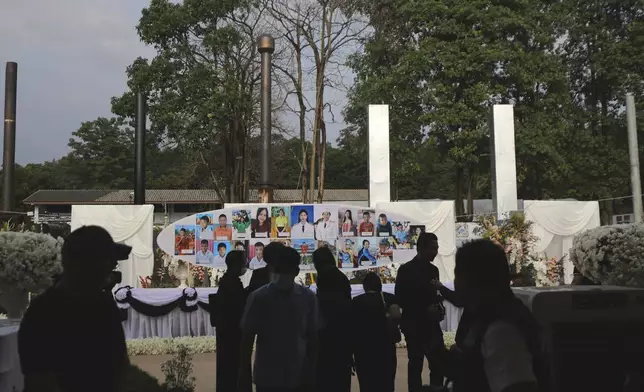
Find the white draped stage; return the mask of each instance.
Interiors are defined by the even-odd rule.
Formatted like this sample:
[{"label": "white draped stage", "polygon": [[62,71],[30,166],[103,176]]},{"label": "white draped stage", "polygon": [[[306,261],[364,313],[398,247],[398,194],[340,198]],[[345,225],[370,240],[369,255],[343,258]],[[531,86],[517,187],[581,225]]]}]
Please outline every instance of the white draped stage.
[{"label": "white draped stage", "polygon": [[[165,316],[155,317],[146,316],[137,312],[130,306],[127,310],[128,318],[122,323],[127,339],[133,339],[157,337],[167,338],[185,336],[203,336],[215,334],[214,328],[210,326],[210,318],[209,313],[200,307],[194,312],[183,312],[177,307]],[[132,289],[131,294],[133,298],[150,305],[161,306],[177,300],[183,295],[183,289],[177,288],[163,288],[159,289]],[[444,331],[456,331],[462,310],[445,301],[446,317],[441,325]],[[198,301],[208,303],[208,295],[217,292],[217,288],[196,288]],[[361,285],[352,285],[352,297],[365,293]],[[394,284],[385,284],[382,291],[394,293]],[[310,288],[315,292],[315,285]]]},{"label": "white draped stage", "polygon": [[600,215],[598,201],[564,201],[560,200],[544,201],[526,201],[524,203],[524,213],[527,220],[533,222],[533,233],[538,239],[534,249],[538,253],[553,257],[559,258],[566,256],[564,260],[564,280],[566,284],[570,284],[572,280],[574,267],[568,257],[574,236],[580,233],[600,226]]},{"label": "white draped stage", "polygon": [[[454,201],[399,201],[397,202],[385,202],[377,203],[376,209],[381,209],[410,218],[410,219],[425,225],[427,232],[431,232],[437,235],[439,246],[438,255],[434,263],[439,269],[441,281],[450,282],[454,280],[454,272],[456,245]],[[416,255],[416,250],[409,250],[409,261]]]},{"label": "white draped stage", "polygon": [[83,226],[96,225],[103,227],[111,234],[115,242],[125,243],[133,248],[129,259],[119,262],[118,270],[122,273],[122,284],[136,287],[140,286],[139,277],[152,276],[154,265],[153,242],[153,223],[154,205],[74,205],[72,209],[71,224],[71,231]]}]

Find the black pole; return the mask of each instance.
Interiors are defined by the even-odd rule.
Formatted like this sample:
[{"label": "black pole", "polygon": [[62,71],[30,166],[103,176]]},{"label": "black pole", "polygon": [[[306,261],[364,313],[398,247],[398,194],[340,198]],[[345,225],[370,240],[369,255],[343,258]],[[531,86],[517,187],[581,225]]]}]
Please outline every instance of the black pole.
[{"label": "black pole", "polygon": [[271,85],[272,53],[274,53],[275,45],[274,37],[264,34],[257,39],[258,50],[261,55],[261,73],[262,78],[261,91],[261,153],[260,186],[259,193],[260,203],[268,203],[272,202],[271,160],[271,146],[272,118],[271,114],[272,108]]},{"label": "black pole", "polygon": [[134,191],[134,204],[139,205],[145,204],[145,142],[146,120],[146,97],[144,93],[138,91],[137,96],[136,129],[135,132],[135,168]]},{"label": "black pole", "polygon": [[4,137],[3,160],[3,211],[13,211],[14,195],[15,146],[16,130],[16,113],[17,91],[17,62],[7,62],[5,76],[5,96],[4,119]]}]

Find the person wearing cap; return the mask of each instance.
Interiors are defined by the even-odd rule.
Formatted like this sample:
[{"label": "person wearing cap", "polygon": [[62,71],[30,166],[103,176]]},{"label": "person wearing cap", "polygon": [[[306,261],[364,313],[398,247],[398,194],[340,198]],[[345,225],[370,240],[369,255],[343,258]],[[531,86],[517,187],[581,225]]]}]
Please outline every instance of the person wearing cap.
[{"label": "person wearing cap", "polygon": [[331,220],[331,211],[324,211],[322,214],[322,218],[317,221],[315,225],[315,238],[320,241],[324,241],[333,239],[334,241],[338,236],[338,225],[336,221]]},{"label": "person wearing cap", "polygon": [[[216,330],[216,343],[217,367],[216,392],[233,392],[238,391],[237,386],[239,372],[250,372],[250,366],[245,369],[239,369],[241,336],[240,322],[244,309],[247,295],[240,278],[245,272],[245,257],[242,251],[232,250],[226,257],[227,270],[219,281],[219,288],[215,296],[216,300],[216,306],[214,310],[216,314],[215,326]],[[245,391],[239,390],[239,392],[250,392],[250,389]]]},{"label": "person wearing cap", "polygon": [[21,323],[18,339],[20,362],[25,381],[25,392],[49,391],[72,392],[90,391],[101,392],[115,392],[120,390],[129,363],[124,333],[121,323],[121,317],[111,291],[115,283],[111,277],[119,261],[128,259],[132,247],[116,243],[106,229],[96,226],[83,226],[68,235],[62,249],[63,273],[54,287],[33,298]]}]

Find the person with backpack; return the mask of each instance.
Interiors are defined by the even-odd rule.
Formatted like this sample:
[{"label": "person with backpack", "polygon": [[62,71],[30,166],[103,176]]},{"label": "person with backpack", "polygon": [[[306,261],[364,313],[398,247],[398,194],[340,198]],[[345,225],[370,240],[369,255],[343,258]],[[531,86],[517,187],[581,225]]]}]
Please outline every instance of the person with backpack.
[{"label": "person with backpack", "polygon": [[466,243],[457,251],[455,273],[455,290],[464,306],[464,314],[467,314],[467,322],[459,326],[456,337],[456,344],[445,356],[445,361],[448,365],[448,376],[453,382],[454,392],[544,392],[549,390],[549,380],[546,362],[541,350],[541,335],[539,326],[529,309],[513,293],[510,287],[510,270],[504,249],[488,240],[482,239]]}]

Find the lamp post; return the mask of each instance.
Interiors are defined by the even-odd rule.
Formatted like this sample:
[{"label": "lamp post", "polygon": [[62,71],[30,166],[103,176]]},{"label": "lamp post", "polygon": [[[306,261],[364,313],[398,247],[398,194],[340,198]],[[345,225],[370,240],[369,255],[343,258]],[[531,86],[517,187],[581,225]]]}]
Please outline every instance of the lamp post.
[{"label": "lamp post", "polygon": [[272,120],[271,112],[272,108],[271,85],[272,55],[275,49],[275,42],[272,36],[265,34],[257,38],[257,43],[258,51],[261,55],[261,155],[260,181],[259,188],[259,203],[271,203],[273,200],[273,193],[271,177],[271,142]]}]

